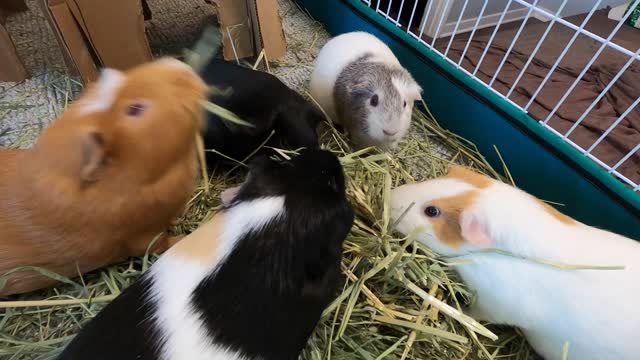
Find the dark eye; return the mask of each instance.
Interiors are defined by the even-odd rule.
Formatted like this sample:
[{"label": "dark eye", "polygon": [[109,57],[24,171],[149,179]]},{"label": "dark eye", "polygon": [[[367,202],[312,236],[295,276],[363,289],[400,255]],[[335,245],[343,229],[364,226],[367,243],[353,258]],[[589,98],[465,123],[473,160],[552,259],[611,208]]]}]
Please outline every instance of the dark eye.
[{"label": "dark eye", "polygon": [[404,101],[403,108],[406,108],[406,104],[407,105],[406,101]]},{"label": "dark eye", "polygon": [[126,116],[131,117],[137,117],[142,116],[145,111],[147,107],[147,104],[140,102],[136,102],[138,103],[133,103],[127,106],[126,110],[125,111]]},{"label": "dark eye", "polygon": [[425,210],[424,212],[427,217],[433,218],[438,217],[441,213],[440,209],[434,206],[428,206]]},{"label": "dark eye", "polygon": [[371,97],[370,102],[371,106],[376,107],[378,105],[379,99],[378,95],[376,94],[375,94]]}]

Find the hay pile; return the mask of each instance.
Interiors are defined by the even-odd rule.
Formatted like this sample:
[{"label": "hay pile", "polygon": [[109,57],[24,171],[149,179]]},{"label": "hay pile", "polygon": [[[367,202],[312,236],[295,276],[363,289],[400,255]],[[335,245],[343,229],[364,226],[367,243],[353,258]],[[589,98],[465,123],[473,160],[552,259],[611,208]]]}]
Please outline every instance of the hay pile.
[{"label": "hay pile", "polygon": [[[469,143],[442,129],[430,115],[415,111],[411,133],[392,155],[372,148],[354,152],[347,138],[328,124],[324,125],[321,143],[341,157],[347,181],[348,194],[356,213],[355,224],[344,245],[343,271],[346,280],[338,297],[327,310],[303,354],[304,359],[529,359],[530,351],[523,338],[512,330],[492,327],[493,333],[458,311],[460,307],[471,300],[471,296],[448,266],[426,247],[393,232],[389,216],[388,199],[390,190],[398,185],[440,176],[445,172],[450,163],[462,163],[492,176],[498,176]],[[0,359],[53,359],[84,323],[97,314],[103,307],[149,268],[157,256],[137,258],[69,280],[55,288],[21,296],[20,300],[0,303]],[[190,233],[220,208],[219,193],[227,187],[241,182],[245,169],[240,166],[231,172],[217,172],[209,181],[209,195],[203,184],[196,190],[186,213],[174,230],[178,233]],[[500,336],[496,341],[490,340],[494,332]]]},{"label": "hay pile", "polygon": [[[425,180],[443,175],[451,163],[463,164],[494,177],[499,177],[470,143],[442,129],[428,112],[415,111],[411,133],[391,155],[372,148],[354,151],[347,138],[328,123],[322,126],[321,145],[339,155],[346,175],[348,195],[357,215],[354,226],[345,242],[342,266],[345,281],[335,301],[329,306],[301,358],[306,359],[529,359],[530,351],[523,338],[512,330],[492,327],[493,333],[458,310],[473,298],[446,263],[411,237],[402,237],[393,232],[388,207],[390,189],[405,183]],[[85,323],[151,266],[158,256],[148,255],[92,272],[76,279],[61,278],[62,283],[58,287],[20,296],[10,301],[0,301],[0,359],[53,359]],[[235,169],[214,171],[214,175],[196,189],[185,214],[173,231],[178,234],[189,234],[221,208],[219,195],[222,190],[242,182],[246,169],[240,163]],[[42,127],[28,127],[20,134],[0,134],[11,140],[0,142],[13,147],[28,147]],[[66,103],[76,96],[78,84],[67,78],[56,84],[56,89],[63,94]],[[278,64],[282,72],[298,69],[302,77],[309,69],[301,67],[302,62],[282,62]],[[292,53],[311,57],[308,44],[303,46],[301,41],[290,41]],[[0,102],[0,118],[20,109],[20,105]]]}]

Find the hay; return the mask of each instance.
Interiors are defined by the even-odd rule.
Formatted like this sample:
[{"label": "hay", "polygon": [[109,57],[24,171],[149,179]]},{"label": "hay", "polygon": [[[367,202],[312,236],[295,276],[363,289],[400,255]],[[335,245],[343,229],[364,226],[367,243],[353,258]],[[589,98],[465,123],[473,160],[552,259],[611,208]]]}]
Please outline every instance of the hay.
[{"label": "hay", "polygon": [[[415,242],[413,236],[402,237],[392,231],[393,225],[389,216],[389,195],[391,189],[405,183],[434,178],[443,174],[451,163],[461,163],[496,178],[500,177],[499,173],[490,167],[471,143],[441,128],[425,107],[426,113],[415,111],[411,133],[391,155],[372,148],[354,150],[346,136],[327,123],[323,125],[321,143],[340,157],[346,175],[348,195],[356,214],[354,227],[345,241],[342,268],[345,280],[336,299],[327,309],[301,357],[305,360],[328,359],[529,359],[530,351],[521,335],[510,329],[487,329],[460,311],[461,307],[472,300],[472,295],[464,287],[445,259],[438,257],[427,248]],[[65,279],[58,287],[14,297],[9,301],[0,301],[0,359],[53,359],[80,328],[150,267],[158,256],[147,255],[83,275],[76,279]],[[196,189],[181,220],[171,231],[177,234],[189,234],[221,208],[219,195],[225,188],[242,183],[246,168],[241,160],[233,169],[218,169]],[[289,38],[290,48],[296,57],[308,57],[319,35],[315,33],[311,44]],[[206,102],[204,107],[234,123],[242,125],[242,120]],[[281,71],[299,66],[299,61],[280,62]],[[251,67],[255,68],[263,61],[268,67],[267,54],[263,52]],[[11,147],[24,147],[25,138],[21,136]],[[274,148],[281,157],[288,157],[287,152]],[[505,167],[506,179],[511,180]],[[72,92],[67,89],[67,100]]]},{"label": "hay", "polygon": [[[414,236],[402,237],[392,231],[388,205],[390,190],[399,185],[442,175],[451,163],[460,163],[492,176],[498,176],[471,144],[442,129],[430,115],[415,111],[411,134],[392,155],[372,148],[353,151],[347,137],[328,124],[324,124],[321,139],[323,146],[339,155],[346,175],[348,194],[356,214],[354,226],[344,244],[343,270],[345,281],[337,298],[326,310],[323,317],[303,354],[301,359],[528,359],[531,352],[522,337],[510,329],[499,329],[497,340],[491,340],[496,329],[492,332],[460,312],[461,307],[472,298],[445,261],[414,240]],[[55,288],[15,297],[11,302],[0,302],[5,312],[0,319],[0,359],[53,359],[79,329],[125,288],[138,278],[156,259],[156,255],[148,255],[92,272]],[[219,193],[226,188],[241,182],[246,168],[239,166],[231,171],[215,171],[206,187],[204,183],[196,189],[184,215],[173,231],[177,233],[189,233],[221,208]]]}]

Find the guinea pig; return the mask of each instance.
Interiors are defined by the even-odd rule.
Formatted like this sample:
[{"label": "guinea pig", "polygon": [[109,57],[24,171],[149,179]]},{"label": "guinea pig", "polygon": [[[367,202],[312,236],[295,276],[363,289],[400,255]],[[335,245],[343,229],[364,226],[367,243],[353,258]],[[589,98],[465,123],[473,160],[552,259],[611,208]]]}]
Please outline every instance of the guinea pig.
[{"label": "guinea pig", "polygon": [[[154,238],[168,229],[172,220],[179,216],[195,188],[198,171],[196,137],[204,125],[204,112],[201,104],[206,98],[207,86],[188,66],[175,59],[163,58],[122,72],[112,69],[103,70],[98,80],[90,85],[42,134],[30,150],[0,150],[0,275],[6,275],[6,284],[0,291],[0,296],[26,292],[53,285],[55,281],[32,270],[11,271],[18,267],[33,266],[71,277],[135,255],[143,255]],[[178,239],[164,233],[150,250],[161,252]]]},{"label": "guinea pig", "polygon": [[[202,76],[206,83],[217,89],[210,96],[210,101],[234,113],[241,119],[254,125],[253,127],[236,124],[223,119],[212,113],[208,114],[206,131],[204,135],[204,144],[206,149],[213,149],[235,160],[242,161],[259,148],[261,144],[267,141],[265,145],[293,150],[300,148],[318,148],[316,128],[324,118],[320,110],[274,76],[268,73],[254,70],[235,64],[216,59],[207,64],[202,71]],[[224,158],[213,152],[207,152],[207,162],[210,168]]]},{"label": "guinea pig", "polygon": [[386,149],[394,148],[406,134],[410,126],[413,106],[414,102],[420,100],[422,90],[407,70],[403,68],[387,45],[373,35],[363,32],[351,32],[335,37],[325,44],[318,55],[310,82],[310,93],[333,121],[342,124],[349,132],[355,144],[360,147],[377,146]]},{"label": "guinea pig", "polygon": [[[580,223],[523,191],[456,165],[444,177],[419,183],[400,186],[391,192],[391,217],[398,220],[397,230],[405,235],[417,231],[417,239],[442,255],[455,257],[455,268],[465,282],[476,294],[476,301],[470,307],[470,315],[479,320],[519,327],[535,351],[548,360],[561,360],[564,343],[569,343],[568,359],[583,360],[610,359],[629,360],[638,358],[640,347],[637,336],[640,331],[637,300],[640,295],[640,242]],[[542,263],[545,261],[563,264],[586,265],[591,268],[568,270]],[[593,268],[596,266],[623,266],[622,270]]]},{"label": "guinea pig", "polygon": [[334,298],[338,287],[342,244],[353,223],[353,211],[345,196],[345,185],[341,166],[334,154],[321,150],[303,150],[302,154],[289,161],[278,162],[260,155],[251,161],[249,173],[244,183],[234,191],[225,208],[162,255],[142,277],[128,288],[85,326],[60,355],[59,360],[102,359],[136,360],[141,359],[188,360],[232,359],[295,360],[306,344],[324,309]]}]

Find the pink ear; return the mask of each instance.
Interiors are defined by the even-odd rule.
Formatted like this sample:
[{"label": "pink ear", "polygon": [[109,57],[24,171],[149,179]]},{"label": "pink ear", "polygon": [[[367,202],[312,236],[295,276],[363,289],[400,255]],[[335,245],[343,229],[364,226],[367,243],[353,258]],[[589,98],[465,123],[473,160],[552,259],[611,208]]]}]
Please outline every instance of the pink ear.
[{"label": "pink ear", "polygon": [[241,187],[242,186],[236,186],[234,187],[229,188],[225,189],[220,195],[221,201],[225,206],[231,205],[230,204],[238,193]]},{"label": "pink ear", "polygon": [[492,241],[490,237],[486,228],[470,210],[465,210],[461,215],[460,224],[462,237],[469,243],[477,246],[484,247],[491,245]]},{"label": "pink ear", "polygon": [[418,101],[422,99],[421,95],[422,91],[422,88],[415,82],[413,82],[409,87],[408,94],[409,98],[413,100],[414,101]]}]

